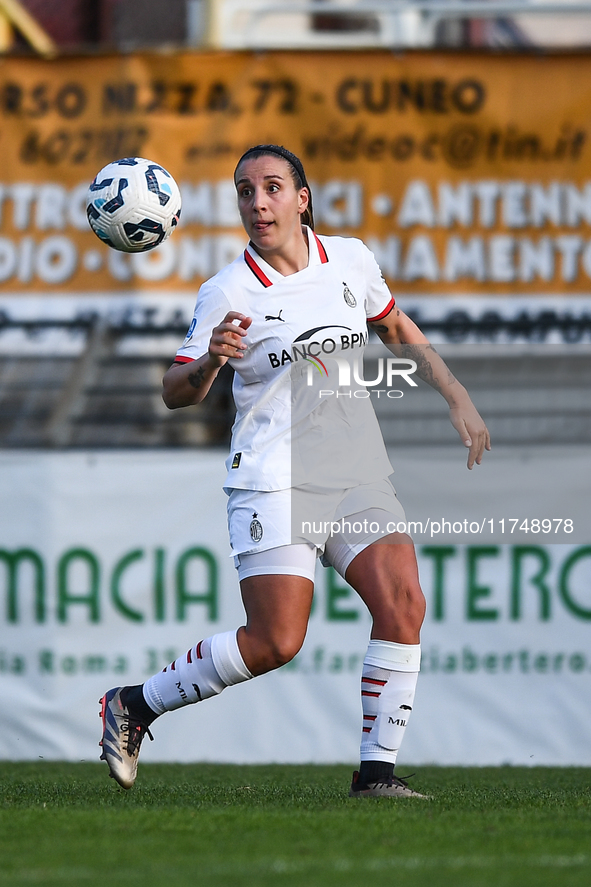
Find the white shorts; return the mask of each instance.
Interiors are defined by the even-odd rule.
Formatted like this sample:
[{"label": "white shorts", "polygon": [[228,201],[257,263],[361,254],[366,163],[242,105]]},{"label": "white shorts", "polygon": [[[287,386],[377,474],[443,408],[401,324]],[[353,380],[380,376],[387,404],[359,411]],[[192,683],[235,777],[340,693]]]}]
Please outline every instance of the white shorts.
[{"label": "white shorts", "polygon": [[[333,566],[343,578],[353,558],[371,544],[394,532],[405,532],[406,517],[390,480],[385,479],[346,490],[323,490],[303,488],[267,492],[233,489],[228,499],[228,521],[231,545],[240,580],[249,576],[268,574],[299,575],[314,581],[315,559],[320,555],[324,566]],[[303,514],[310,519],[301,520]]]}]

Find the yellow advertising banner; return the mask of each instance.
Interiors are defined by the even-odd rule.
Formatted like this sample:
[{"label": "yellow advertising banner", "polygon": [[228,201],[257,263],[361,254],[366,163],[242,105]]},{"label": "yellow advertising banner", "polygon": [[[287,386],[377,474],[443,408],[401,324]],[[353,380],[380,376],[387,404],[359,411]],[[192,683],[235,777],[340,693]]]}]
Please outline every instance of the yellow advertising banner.
[{"label": "yellow advertising banner", "polygon": [[[318,232],[362,237],[373,249],[393,290],[414,294],[587,294],[591,292],[591,59],[583,55],[535,56],[364,51],[354,52],[179,53],[63,58],[51,61],[20,58],[0,61],[1,172],[0,291],[7,293],[117,293],[157,289],[187,293],[237,255],[245,242],[235,206],[232,176],[237,157],[250,145],[263,142],[283,143],[301,157],[313,186]],[[99,242],[86,224],[85,197],[89,182],[108,161],[131,155],[148,157],[167,168],[179,182],[183,197],[182,223],[171,239],[154,251],[133,256],[115,252]]]}]

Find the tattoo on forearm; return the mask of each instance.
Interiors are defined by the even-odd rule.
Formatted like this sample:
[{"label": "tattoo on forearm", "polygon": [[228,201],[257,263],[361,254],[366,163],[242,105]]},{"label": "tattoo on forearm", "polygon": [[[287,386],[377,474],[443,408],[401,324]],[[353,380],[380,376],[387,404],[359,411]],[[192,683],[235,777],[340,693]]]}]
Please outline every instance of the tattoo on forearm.
[{"label": "tattoo on forearm", "polygon": [[205,371],[203,367],[199,366],[196,371],[192,373],[187,377],[190,385],[195,389],[199,389],[204,381],[205,375]]},{"label": "tattoo on forearm", "polygon": [[[421,345],[403,344],[401,351],[401,356],[410,358],[415,361],[417,365],[417,375],[424,381],[440,393],[442,393],[442,388],[440,383],[435,376],[433,366],[429,352],[438,357],[436,350],[430,345]],[[451,372],[448,367],[444,367],[447,371],[447,381],[449,385],[454,384],[457,380]]]}]

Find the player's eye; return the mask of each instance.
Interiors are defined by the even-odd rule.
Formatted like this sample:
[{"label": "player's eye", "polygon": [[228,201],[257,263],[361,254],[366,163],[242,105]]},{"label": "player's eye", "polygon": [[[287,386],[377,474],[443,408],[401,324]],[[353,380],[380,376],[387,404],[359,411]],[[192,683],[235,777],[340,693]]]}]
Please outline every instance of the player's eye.
[{"label": "player's eye", "polygon": [[245,186],[239,190],[239,197],[244,198],[244,197],[248,197],[251,195],[252,191],[251,187]]},{"label": "player's eye", "polygon": [[275,193],[280,190],[280,186],[275,183],[271,183],[273,184],[270,184],[268,189],[271,193]]}]

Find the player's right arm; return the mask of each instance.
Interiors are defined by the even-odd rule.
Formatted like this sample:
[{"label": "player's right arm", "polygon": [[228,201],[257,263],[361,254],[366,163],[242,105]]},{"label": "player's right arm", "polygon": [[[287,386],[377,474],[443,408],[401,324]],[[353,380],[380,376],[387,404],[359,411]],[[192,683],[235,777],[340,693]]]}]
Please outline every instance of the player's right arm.
[{"label": "player's right arm", "polygon": [[229,311],[220,324],[213,329],[210,340],[207,353],[195,360],[184,362],[175,361],[163,377],[163,401],[170,410],[199,403],[204,400],[221,368],[230,359],[241,359],[247,346],[243,341],[252,320],[239,312]]}]

